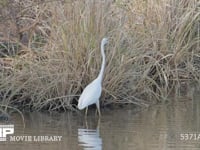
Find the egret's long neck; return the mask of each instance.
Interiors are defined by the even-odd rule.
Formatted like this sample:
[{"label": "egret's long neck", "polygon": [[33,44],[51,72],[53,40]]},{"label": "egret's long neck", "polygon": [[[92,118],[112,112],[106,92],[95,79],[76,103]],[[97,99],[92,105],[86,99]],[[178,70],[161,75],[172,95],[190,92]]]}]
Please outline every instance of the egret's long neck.
[{"label": "egret's long neck", "polygon": [[101,50],[102,60],[101,69],[99,74],[97,78],[102,82],[103,78],[103,75],[105,67],[105,57],[104,48],[104,44],[101,44]]}]

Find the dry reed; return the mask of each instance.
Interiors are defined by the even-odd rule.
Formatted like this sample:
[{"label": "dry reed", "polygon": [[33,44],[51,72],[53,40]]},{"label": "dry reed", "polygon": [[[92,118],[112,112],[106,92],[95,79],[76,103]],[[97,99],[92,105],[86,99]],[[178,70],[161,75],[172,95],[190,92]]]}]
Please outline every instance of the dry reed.
[{"label": "dry reed", "polygon": [[[85,86],[96,77],[99,72],[101,64],[100,46],[100,41],[104,36],[109,37],[110,42],[106,49],[106,59],[107,61],[103,85],[103,93],[101,99],[101,105],[118,104],[135,104],[141,106],[146,106],[161,101],[165,101],[170,94],[174,92],[174,89],[179,89],[183,82],[197,81],[199,84],[200,72],[200,4],[198,0],[164,0],[160,1],[152,0],[143,1],[137,0],[126,2],[126,0],[109,1],[87,0],[82,0],[76,1],[72,0],[36,1],[26,0],[22,2],[5,0],[0,3],[2,8],[1,17],[6,19],[0,22],[3,26],[7,23],[13,25],[15,35],[11,36],[0,36],[1,43],[0,49],[4,43],[14,43],[18,45],[19,49],[15,55],[6,55],[0,59],[0,93],[1,105],[6,106],[10,105],[20,109],[26,108],[32,110],[76,110],[76,105],[78,97]],[[12,33],[12,28],[8,30]]]}]

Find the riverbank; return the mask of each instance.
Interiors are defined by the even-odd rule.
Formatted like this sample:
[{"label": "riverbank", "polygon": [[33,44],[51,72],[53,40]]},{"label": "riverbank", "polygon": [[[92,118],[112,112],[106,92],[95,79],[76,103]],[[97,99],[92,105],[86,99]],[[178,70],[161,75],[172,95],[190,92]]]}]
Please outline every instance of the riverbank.
[{"label": "riverbank", "polygon": [[132,104],[144,107],[166,100],[168,96],[176,91],[180,91],[183,86],[193,82],[200,83],[200,27],[199,23],[200,15],[200,6],[199,2],[194,0],[188,1],[184,0],[166,1],[146,1],[142,2],[138,0],[128,3],[124,1],[92,1],[88,0],[74,1],[49,1],[33,2],[28,0],[21,2],[3,0],[0,4],[1,11],[0,32],[0,48],[1,52],[0,65],[0,101],[3,109],[7,106],[11,106],[18,109],[58,111],[75,110],[78,98],[85,86],[96,77],[99,72],[101,63],[100,44],[102,37],[109,37],[110,41],[106,48],[106,67],[103,84],[103,91],[100,102],[104,106],[119,104]]}]

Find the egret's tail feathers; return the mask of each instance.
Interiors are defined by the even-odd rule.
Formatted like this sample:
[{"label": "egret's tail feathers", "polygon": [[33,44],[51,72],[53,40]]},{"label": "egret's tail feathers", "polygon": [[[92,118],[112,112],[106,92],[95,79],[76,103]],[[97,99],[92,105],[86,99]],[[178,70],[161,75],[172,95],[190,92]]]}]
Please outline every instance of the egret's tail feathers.
[{"label": "egret's tail feathers", "polygon": [[81,110],[85,108],[86,106],[83,105],[81,101],[79,101],[78,104],[78,109]]}]

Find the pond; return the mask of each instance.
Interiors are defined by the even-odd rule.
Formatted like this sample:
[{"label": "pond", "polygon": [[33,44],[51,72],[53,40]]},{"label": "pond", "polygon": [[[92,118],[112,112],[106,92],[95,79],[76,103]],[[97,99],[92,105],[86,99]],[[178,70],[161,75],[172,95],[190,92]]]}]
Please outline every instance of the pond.
[{"label": "pond", "polygon": [[75,112],[61,113],[53,113],[53,114],[37,112],[27,113],[24,114],[25,124],[24,124],[20,115],[16,113],[12,115],[11,121],[0,123],[1,124],[14,124],[14,134],[7,135],[7,141],[0,141],[0,149],[9,150],[55,150],[53,149],[62,150],[130,150],[195,150],[200,149],[200,95],[198,92],[180,99],[174,98],[171,103],[162,104],[150,107],[147,109],[142,110],[138,112],[129,107],[114,109],[110,109],[106,108],[102,109],[102,116],[100,120],[96,115],[95,117],[95,110],[89,109],[87,118]]}]

